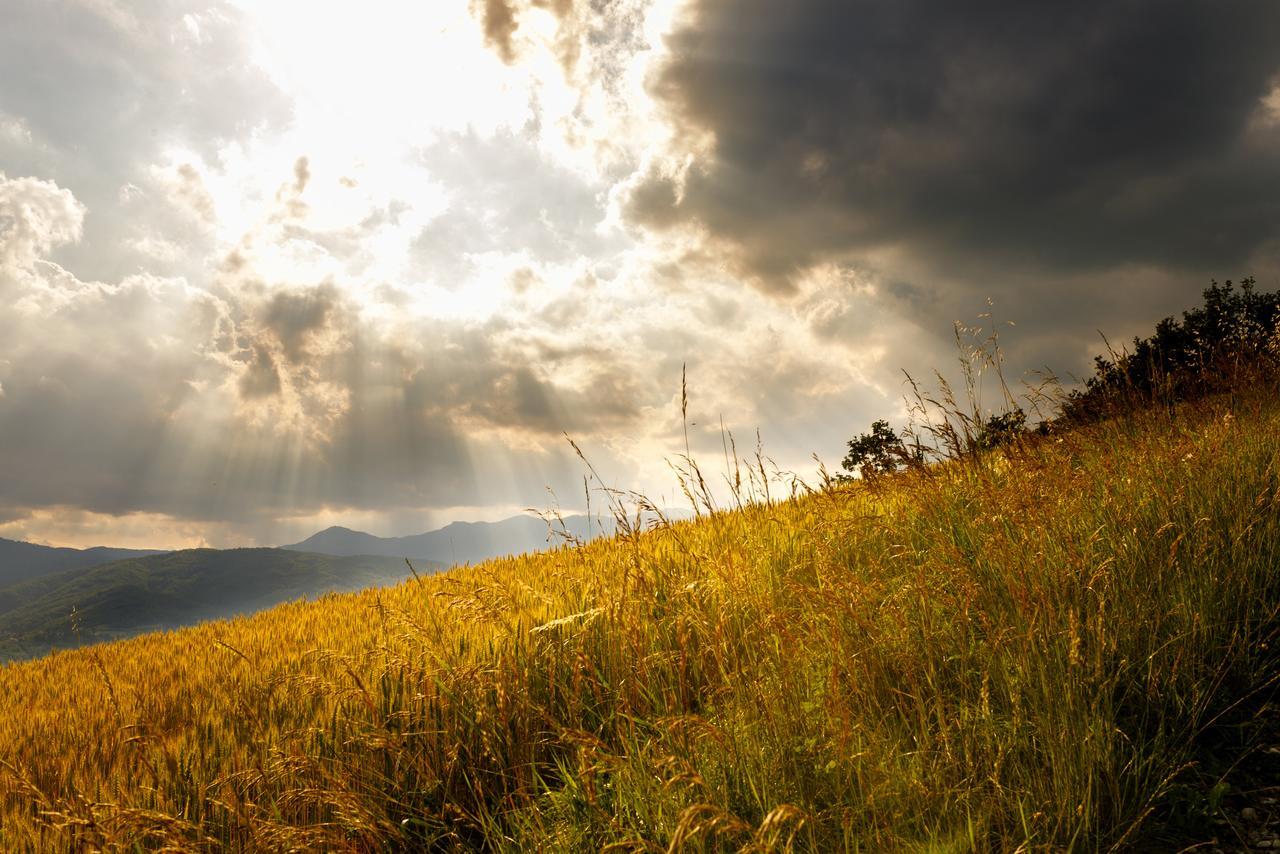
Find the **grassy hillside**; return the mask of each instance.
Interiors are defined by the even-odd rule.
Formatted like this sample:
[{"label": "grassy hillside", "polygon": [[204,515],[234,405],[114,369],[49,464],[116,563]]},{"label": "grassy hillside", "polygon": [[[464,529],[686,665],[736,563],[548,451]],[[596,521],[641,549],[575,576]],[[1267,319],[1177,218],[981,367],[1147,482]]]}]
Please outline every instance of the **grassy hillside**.
[{"label": "grassy hillside", "polygon": [[[0,589],[0,658],[15,658],[48,652],[50,648],[129,636],[150,630],[171,628],[257,610],[297,598],[399,582],[410,573],[403,560],[381,557],[335,557],[262,548],[228,550],[192,549],[118,561],[93,568],[68,571]],[[422,565],[422,572],[435,571],[440,565]]]},{"label": "grassy hillside", "polygon": [[377,851],[392,848],[657,851],[674,850],[935,851],[1108,848],[1137,841],[1162,851],[1208,816],[1189,760],[1275,683],[1280,586],[1280,412],[1273,391],[1104,422],[950,464],[825,490],[570,550],[484,564],[384,589],[282,606],[251,617],[63,653],[0,669],[0,848],[50,850],[132,843],[142,848]]}]

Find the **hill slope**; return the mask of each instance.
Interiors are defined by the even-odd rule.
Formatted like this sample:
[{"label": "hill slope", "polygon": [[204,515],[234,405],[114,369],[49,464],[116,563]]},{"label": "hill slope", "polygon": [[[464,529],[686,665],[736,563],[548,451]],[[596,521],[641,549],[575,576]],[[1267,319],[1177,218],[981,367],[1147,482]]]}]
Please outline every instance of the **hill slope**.
[{"label": "hill slope", "polygon": [[164,553],[159,550],[143,550],[96,547],[79,549],[52,547],[0,538],[0,586],[17,583],[50,574],[89,567],[124,559]]},{"label": "hill slope", "polygon": [[401,558],[422,559],[448,564],[475,563],[494,558],[543,550],[564,542],[563,532],[580,541],[613,532],[612,520],[601,520],[580,515],[563,517],[563,528],[557,523],[554,534],[545,521],[533,515],[520,515],[496,522],[456,522],[435,531],[402,537],[385,538],[336,526],[321,531],[301,542],[280,547],[285,549],[335,555],[381,555]]},{"label": "hill slope", "polygon": [[282,606],[246,617],[0,667],[0,847],[11,850],[169,846],[181,850],[743,850],[1096,850],[1140,842],[1149,850],[1179,850],[1170,828],[1208,830],[1214,804],[1190,763],[1213,732],[1236,732],[1240,713],[1280,676],[1280,404],[1272,390],[1117,420],[902,476],[838,486],[587,546],[456,570],[391,588]]},{"label": "hill slope", "polygon": [[[150,630],[172,628],[249,612],[294,599],[399,582],[410,574],[403,560],[371,556],[337,557],[261,548],[227,550],[196,549],[123,560],[92,568],[68,571],[0,589],[0,657],[18,657],[46,651],[52,646],[64,646],[131,635]],[[418,571],[426,573],[441,567],[424,562]],[[75,622],[68,618],[74,608]]]}]

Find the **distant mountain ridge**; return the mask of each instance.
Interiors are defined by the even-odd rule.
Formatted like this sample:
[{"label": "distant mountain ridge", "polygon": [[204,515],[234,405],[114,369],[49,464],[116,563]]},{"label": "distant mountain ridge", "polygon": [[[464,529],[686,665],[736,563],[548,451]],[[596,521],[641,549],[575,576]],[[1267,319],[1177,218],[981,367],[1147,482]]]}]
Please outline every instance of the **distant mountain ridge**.
[{"label": "distant mountain ridge", "polygon": [[[381,556],[334,556],[266,548],[227,549],[191,549],[127,559],[94,567],[73,569],[0,587],[0,661],[48,652],[50,648],[127,637],[148,631],[178,627],[252,612],[295,599],[398,583],[411,575],[403,559]],[[414,564],[420,575],[440,570],[444,565],[424,560]],[[75,609],[75,625],[69,617]]]},{"label": "distant mountain ridge", "polygon": [[119,560],[161,554],[165,550],[147,550],[99,547],[80,549],[47,546],[0,538],[0,586],[13,584],[68,570],[87,568]]},{"label": "distant mountain ridge", "polygon": [[279,547],[286,550],[310,552],[337,556],[372,555],[434,561],[448,565],[479,562],[487,559],[542,550],[566,542],[566,536],[583,541],[614,532],[613,520],[572,514],[554,523],[554,528],[536,515],[519,515],[495,522],[454,522],[442,528],[421,534],[399,537],[380,537],[338,526],[330,527],[300,542]]},{"label": "distant mountain ridge", "polygon": [[[412,561],[416,572],[426,575],[454,565],[543,550],[572,541],[583,542],[616,532],[614,520],[573,514],[549,523],[536,515],[521,515],[494,522],[455,522],[437,530],[405,537],[381,537],[335,525],[300,542],[276,548],[190,549],[173,551],[96,548],[82,550],[51,547],[0,539],[0,662],[42,654],[51,649],[119,638],[247,613],[295,599],[398,583],[411,575],[405,559]],[[681,511],[666,511],[671,518],[685,518]]]}]

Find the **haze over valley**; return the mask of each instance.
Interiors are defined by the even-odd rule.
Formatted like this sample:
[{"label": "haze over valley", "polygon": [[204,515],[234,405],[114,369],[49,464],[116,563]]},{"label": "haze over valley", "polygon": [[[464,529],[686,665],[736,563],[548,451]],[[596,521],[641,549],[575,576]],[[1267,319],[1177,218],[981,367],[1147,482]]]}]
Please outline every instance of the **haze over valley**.
[{"label": "haze over valley", "polygon": [[41,655],[56,647],[74,646],[251,613],[283,602],[398,583],[417,573],[424,576],[452,566],[583,542],[613,531],[613,521],[574,515],[549,521],[527,514],[495,522],[454,523],[436,531],[400,538],[382,538],[340,527],[326,529],[301,542],[276,548],[197,549],[168,552],[97,547],[81,550],[43,546],[0,539],[0,660]]}]

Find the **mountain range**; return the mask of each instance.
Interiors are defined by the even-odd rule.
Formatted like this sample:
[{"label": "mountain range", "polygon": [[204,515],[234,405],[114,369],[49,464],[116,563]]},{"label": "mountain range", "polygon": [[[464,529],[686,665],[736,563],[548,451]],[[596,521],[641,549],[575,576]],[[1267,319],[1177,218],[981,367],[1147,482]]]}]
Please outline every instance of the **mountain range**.
[{"label": "mountain range", "polygon": [[541,550],[570,542],[584,542],[615,531],[614,521],[574,514],[549,523],[534,515],[521,515],[495,522],[456,522],[434,531],[403,537],[381,537],[341,527],[331,527],[297,543],[276,548],[194,549],[171,551],[106,548],[71,549],[0,539],[0,661],[42,654],[52,649],[117,638],[251,612],[294,599],[396,583],[410,576],[410,559],[414,571],[424,575],[455,565]]},{"label": "mountain range", "polygon": [[283,549],[339,556],[376,555],[441,562],[448,565],[480,562],[492,558],[541,550],[573,540],[587,541],[603,534],[612,534],[615,526],[613,520],[581,515],[567,516],[551,524],[534,515],[521,515],[494,522],[455,522],[440,529],[417,535],[384,538],[338,526],[328,528],[298,543],[282,546]]},{"label": "mountain range", "polygon": [[145,550],[99,547],[80,549],[47,546],[31,543],[0,538],[0,586],[12,584],[67,570],[82,569],[118,560],[162,553],[162,550]]}]

